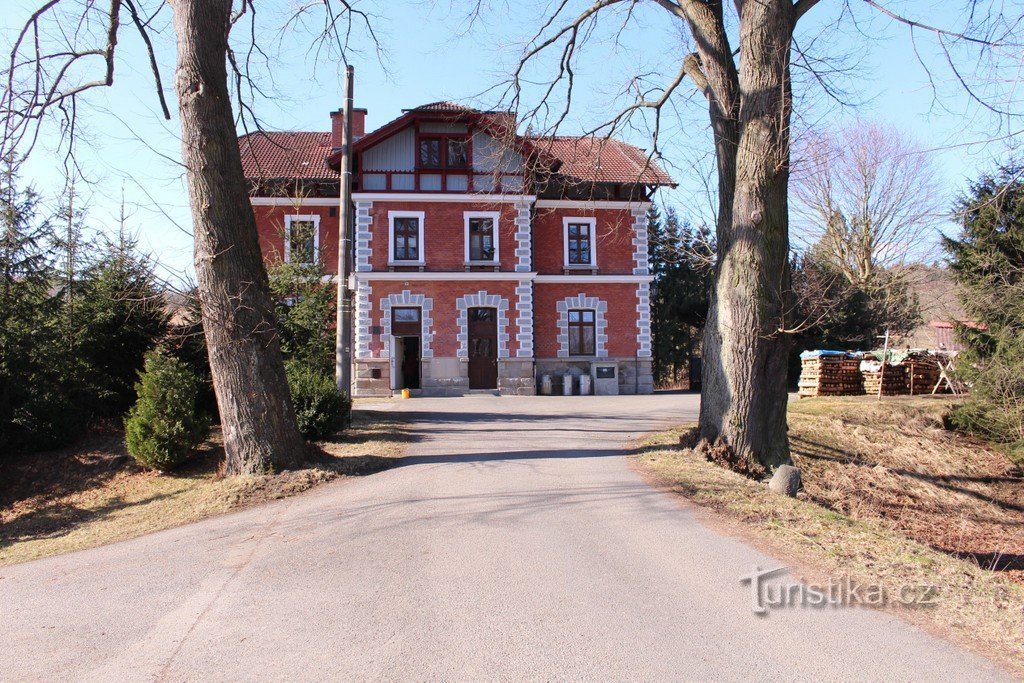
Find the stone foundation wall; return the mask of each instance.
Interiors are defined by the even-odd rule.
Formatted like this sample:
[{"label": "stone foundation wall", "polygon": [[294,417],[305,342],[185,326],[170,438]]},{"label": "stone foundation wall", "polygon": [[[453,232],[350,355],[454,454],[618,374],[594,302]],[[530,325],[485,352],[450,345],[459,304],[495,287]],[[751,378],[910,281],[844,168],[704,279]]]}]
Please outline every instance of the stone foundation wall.
[{"label": "stone foundation wall", "polygon": [[501,359],[498,364],[498,388],[501,395],[532,395],[537,394],[534,373],[534,361],[530,359]]},{"label": "stone foundation wall", "polygon": [[391,396],[390,364],[387,358],[382,359],[357,359],[354,365],[354,397],[360,397]]},{"label": "stone foundation wall", "polygon": [[468,370],[468,361],[453,357],[436,357],[432,359],[424,360],[421,380],[422,392],[424,396],[461,396],[468,392],[469,387]]}]

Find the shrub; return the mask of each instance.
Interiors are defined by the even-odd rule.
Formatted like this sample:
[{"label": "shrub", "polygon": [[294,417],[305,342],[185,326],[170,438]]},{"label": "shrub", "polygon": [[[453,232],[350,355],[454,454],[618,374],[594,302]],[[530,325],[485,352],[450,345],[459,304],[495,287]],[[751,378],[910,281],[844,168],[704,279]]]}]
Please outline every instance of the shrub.
[{"label": "shrub", "polygon": [[348,424],[351,408],[351,401],[347,396],[338,390],[333,376],[292,360],[286,366],[289,385],[299,428],[304,437],[311,440],[322,439],[331,435]]},{"label": "shrub", "polygon": [[208,435],[210,426],[208,417],[197,410],[197,402],[201,389],[201,383],[185,364],[160,350],[154,350],[146,355],[144,370],[136,387],[139,399],[129,412],[125,424],[127,449],[136,460],[145,466],[162,471],[168,471],[182,464]]}]

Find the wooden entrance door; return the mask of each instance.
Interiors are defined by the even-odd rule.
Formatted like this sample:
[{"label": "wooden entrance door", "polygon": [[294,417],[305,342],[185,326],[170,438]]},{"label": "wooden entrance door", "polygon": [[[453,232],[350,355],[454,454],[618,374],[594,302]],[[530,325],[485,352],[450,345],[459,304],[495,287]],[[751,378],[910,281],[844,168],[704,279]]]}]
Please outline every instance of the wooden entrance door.
[{"label": "wooden entrance door", "polygon": [[497,389],[498,370],[497,365],[497,331],[496,308],[472,308],[468,310],[469,374],[469,389]]}]

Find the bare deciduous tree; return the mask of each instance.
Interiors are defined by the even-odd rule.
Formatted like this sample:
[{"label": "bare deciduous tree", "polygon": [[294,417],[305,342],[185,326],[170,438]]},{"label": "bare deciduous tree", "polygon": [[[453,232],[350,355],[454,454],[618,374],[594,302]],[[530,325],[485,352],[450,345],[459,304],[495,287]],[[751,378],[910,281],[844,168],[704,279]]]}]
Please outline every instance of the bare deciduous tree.
[{"label": "bare deciduous tree", "polygon": [[[255,4],[250,0],[155,0],[145,9],[141,0],[110,0],[104,3],[49,0],[32,13],[13,42],[0,107],[3,120],[0,152],[30,151],[39,137],[42,122],[51,113],[64,121],[64,131],[71,130],[79,98],[94,89],[114,85],[120,36],[126,26],[135,30],[145,46],[162,111],[170,118],[151,35],[154,22],[165,5],[172,8],[177,47],[176,90],[182,136],[182,150],[194,223],[195,267],[212,377],[223,427],[228,474],[240,474],[294,466],[303,460],[307,449],[296,424],[275,327],[273,306],[237,144],[231,87],[244,119],[253,120],[250,96],[259,91],[248,75],[255,55],[262,53],[255,43]],[[314,42],[342,60],[356,20],[369,28],[369,17],[342,0],[321,0],[304,3],[295,9],[295,20],[307,23],[316,9],[323,17]],[[236,54],[228,40],[235,26],[250,48]],[[97,79],[84,76],[98,62],[101,71]]]},{"label": "bare deciduous tree", "polygon": [[[509,101],[529,118],[546,119],[549,132],[567,119],[583,49],[599,29],[600,18],[614,24],[613,42],[646,6],[657,6],[678,22],[683,49],[674,68],[659,86],[650,71],[634,75],[626,92],[631,101],[590,132],[610,135],[626,128],[634,116],[646,117],[656,155],[663,119],[677,103],[672,98],[688,80],[705,99],[717,162],[717,264],[703,347],[703,394],[699,419],[702,443],[712,445],[741,471],[756,472],[790,461],[786,419],[787,303],[790,288],[789,183],[794,68],[807,73],[835,99],[828,66],[803,49],[817,42],[824,25],[851,25],[851,34],[861,30],[852,15],[854,5],[903,25],[917,45],[918,36],[928,35],[940,49],[948,72],[973,101],[1004,117],[1013,117],[1014,107],[997,106],[993,90],[1015,102],[1013,83],[986,89],[978,85],[1001,58],[1010,60],[1009,78],[1017,79],[1015,68],[1020,65],[1021,19],[1010,15],[999,3],[967,2],[966,29],[951,31],[906,18],[874,0],[827,3],[838,16],[812,23],[811,36],[797,41],[796,28],[820,0],[594,0],[581,11],[573,12],[569,0],[561,0],[545,7],[539,30],[528,43],[511,77]],[[527,66],[553,56],[553,75],[547,78],[527,74]],[[524,89],[539,89],[536,103],[520,108]],[[957,62],[964,58],[977,58],[977,68],[969,76]]]},{"label": "bare deciduous tree", "polygon": [[815,253],[816,258],[823,258],[851,284],[871,292],[901,273],[909,259],[924,260],[930,247],[937,246],[938,223],[947,209],[948,200],[941,193],[931,155],[909,136],[890,126],[860,121],[838,131],[828,130],[807,136],[798,145],[794,176],[795,213],[799,218],[797,233]]}]

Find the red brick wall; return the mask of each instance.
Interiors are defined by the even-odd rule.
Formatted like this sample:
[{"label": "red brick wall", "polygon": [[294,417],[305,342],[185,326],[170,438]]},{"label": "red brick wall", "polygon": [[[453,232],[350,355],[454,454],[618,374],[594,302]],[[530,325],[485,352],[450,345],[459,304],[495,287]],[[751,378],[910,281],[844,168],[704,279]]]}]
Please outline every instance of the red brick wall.
[{"label": "red brick wall", "polygon": [[536,283],[534,287],[535,351],[536,358],[556,358],[559,347],[557,336],[559,332],[556,303],[568,297],[583,294],[589,297],[595,297],[607,303],[608,309],[606,313],[608,341],[606,347],[608,357],[634,357],[637,351],[637,285],[630,283],[608,284],[560,284]]},{"label": "red brick wall", "polygon": [[599,272],[603,274],[633,274],[633,219],[628,209],[543,208],[537,208],[534,220],[534,269],[540,273],[562,273],[564,264],[564,240],[563,217],[595,217],[597,231],[596,247]]},{"label": "red brick wall", "polygon": [[465,252],[465,224],[464,213],[471,211],[500,211],[498,230],[499,259],[501,270],[514,272],[516,261],[515,223],[516,211],[512,203],[466,202],[414,202],[374,201],[371,211],[372,220],[372,270],[388,270],[389,211],[421,211],[425,213],[424,228],[424,251],[427,270],[448,271],[464,270]]},{"label": "red brick wall", "polygon": [[330,216],[330,206],[302,206],[297,208],[293,206],[253,206],[261,248],[266,263],[271,263],[283,260],[284,254],[284,228],[286,215],[320,215],[319,232],[320,259],[327,273],[337,273],[338,237],[338,218]]},{"label": "red brick wall", "polygon": [[[383,312],[380,302],[391,294],[398,294],[407,289],[412,294],[419,294],[432,299],[431,348],[435,357],[455,357],[458,353],[458,312],[455,299],[484,290],[490,295],[499,295],[508,301],[506,333],[511,337],[507,343],[510,358],[514,358],[518,350],[516,316],[516,281],[467,282],[463,281],[408,281],[382,281],[376,280],[371,282],[372,290],[370,297],[372,304],[371,319],[373,325],[383,327]],[[380,335],[374,335],[370,347],[374,357],[379,356],[384,343]]]}]

